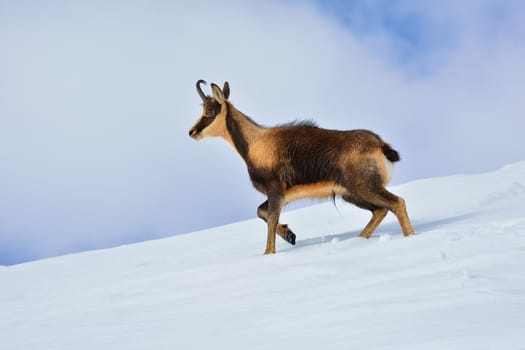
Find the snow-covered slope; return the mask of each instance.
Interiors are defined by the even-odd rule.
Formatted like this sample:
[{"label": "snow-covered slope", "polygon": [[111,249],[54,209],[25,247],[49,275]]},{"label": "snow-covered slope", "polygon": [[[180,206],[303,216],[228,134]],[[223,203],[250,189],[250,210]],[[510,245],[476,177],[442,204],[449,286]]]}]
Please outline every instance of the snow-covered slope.
[{"label": "snow-covered slope", "polygon": [[391,213],[370,241],[356,237],[368,218],[368,213],[346,204],[326,203],[284,214],[283,219],[299,236],[296,248],[279,241],[277,255],[262,256],[265,243],[264,226],[258,219],[181,236],[111,249],[72,255],[8,267],[0,267],[0,349],[65,349],[413,349],[525,349],[525,162],[508,166],[493,173],[422,180],[391,188],[406,199],[417,236],[403,238]]}]

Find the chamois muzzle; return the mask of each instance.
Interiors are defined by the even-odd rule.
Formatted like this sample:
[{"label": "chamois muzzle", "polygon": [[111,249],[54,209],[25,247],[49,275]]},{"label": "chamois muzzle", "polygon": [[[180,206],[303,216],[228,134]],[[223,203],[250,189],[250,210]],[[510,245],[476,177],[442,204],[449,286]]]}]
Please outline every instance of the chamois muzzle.
[{"label": "chamois muzzle", "polygon": [[192,128],[189,132],[189,136],[195,139],[197,138],[200,133],[198,129]]}]

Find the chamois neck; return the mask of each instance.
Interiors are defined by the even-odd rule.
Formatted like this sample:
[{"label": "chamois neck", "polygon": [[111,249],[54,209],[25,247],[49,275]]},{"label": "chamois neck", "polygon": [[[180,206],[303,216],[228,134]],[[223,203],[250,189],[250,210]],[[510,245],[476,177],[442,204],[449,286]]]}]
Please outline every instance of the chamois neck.
[{"label": "chamois neck", "polygon": [[238,110],[229,102],[227,102],[226,125],[227,130],[234,148],[245,161],[247,160],[250,144],[257,140],[261,135],[264,128]]}]

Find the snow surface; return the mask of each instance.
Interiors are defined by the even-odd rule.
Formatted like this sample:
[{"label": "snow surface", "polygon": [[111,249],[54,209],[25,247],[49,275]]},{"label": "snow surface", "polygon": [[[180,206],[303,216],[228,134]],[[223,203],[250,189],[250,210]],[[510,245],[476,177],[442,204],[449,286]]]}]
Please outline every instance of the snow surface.
[{"label": "snow surface", "polygon": [[298,235],[297,247],[279,240],[276,255],[264,256],[265,225],[257,219],[190,234],[111,249],[84,253],[0,268],[0,349],[91,349],[525,349],[525,161],[488,174],[455,176],[417,181],[391,189],[405,198],[417,235],[403,238],[398,225],[391,213],[369,241],[356,236],[369,218],[369,213],[343,203],[326,203],[285,213],[281,221],[288,224]]}]

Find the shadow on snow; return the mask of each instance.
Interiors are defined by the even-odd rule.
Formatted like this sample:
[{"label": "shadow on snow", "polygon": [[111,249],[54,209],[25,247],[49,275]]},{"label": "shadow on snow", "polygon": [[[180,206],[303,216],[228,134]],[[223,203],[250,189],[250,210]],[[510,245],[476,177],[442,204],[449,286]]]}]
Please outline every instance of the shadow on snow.
[{"label": "shadow on snow", "polygon": [[[417,220],[413,222],[414,230],[415,228],[416,235],[451,224],[460,222],[467,219],[481,215],[483,213],[477,212],[469,213],[431,221]],[[359,237],[360,230],[356,230],[337,234],[330,234],[302,240],[298,239],[295,248],[299,248],[326,243],[334,239],[345,240]],[[401,235],[401,230],[397,221],[386,223],[380,225],[372,237],[377,237],[381,234],[389,233],[390,234]],[[301,236],[298,233],[298,238]]]}]

